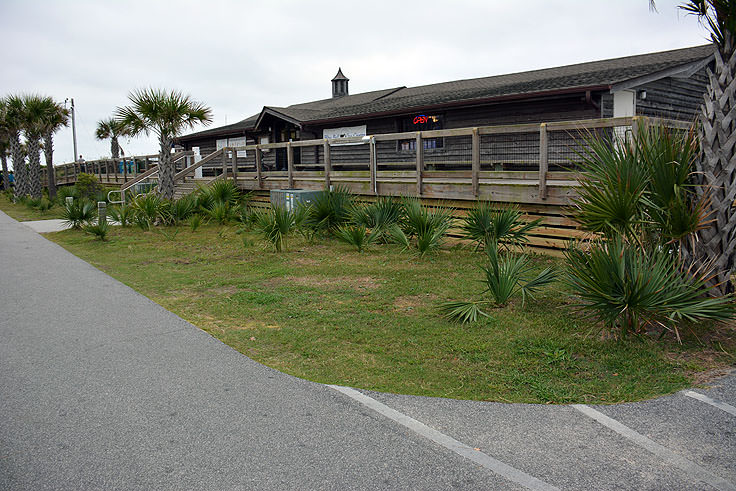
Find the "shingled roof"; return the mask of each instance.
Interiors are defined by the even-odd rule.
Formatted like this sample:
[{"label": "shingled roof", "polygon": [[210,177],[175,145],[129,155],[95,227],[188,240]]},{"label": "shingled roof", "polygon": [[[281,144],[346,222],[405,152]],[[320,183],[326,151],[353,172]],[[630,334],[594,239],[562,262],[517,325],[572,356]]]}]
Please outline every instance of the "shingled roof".
[{"label": "shingled roof", "polygon": [[469,104],[511,98],[519,98],[542,95],[546,93],[594,89],[602,90],[627,81],[707,59],[713,54],[712,44],[694,47],[653,53],[516,73],[411,87],[399,87],[293,105],[286,107],[265,106],[261,114],[252,116],[238,123],[193,134],[182,138],[199,137],[254,129],[263,113],[269,113],[305,124],[327,122],[438,107],[445,105]]}]

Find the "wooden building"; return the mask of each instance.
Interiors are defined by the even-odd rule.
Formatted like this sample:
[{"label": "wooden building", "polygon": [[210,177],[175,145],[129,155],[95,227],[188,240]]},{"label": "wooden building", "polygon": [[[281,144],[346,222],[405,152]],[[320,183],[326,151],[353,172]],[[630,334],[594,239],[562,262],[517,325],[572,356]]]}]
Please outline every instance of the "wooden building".
[{"label": "wooden building", "polygon": [[[534,123],[632,116],[646,116],[692,121],[701,102],[707,81],[705,69],[712,60],[712,45],[701,46],[517,73],[412,87],[395,87],[353,95],[349,94],[349,80],[340,69],[332,81],[332,98],[283,107],[264,106],[261,112],[236,123],[183,136],[176,142],[187,150],[192,150],[204,156],[224,147],[242,147],[247,145],[318,139],[523,123]],[[438,170],[443,170],[443,162],[462,162],[471,150],[464,145],[455,145],[445,138],[425,138],[422,143],[425,159]],[[535,169],[534,155],[539,142],[538,137],[530,133],[528,142],[519,141],[519,135],[509,142],[503,170]],[[415,139],[387,143],[378,151],[393,163],[405,161],[411,166],[415,157]],[[309,169],[310,161],[317,165],[322,161],[321,146],[295,148],[294,159],[302,169]],[[286,148],[277,148],[263,155],[263,169],[276,171],[287,169]],[[365,160],[360,146],[356,146],[354,155],[341,151],[341,161],[333,161],[333,165],[349,170],[349,162]],[[502,148],[506,142],[496,140],[495,145]],[[563,163],[565,156],[560,155],[558,161]]]}]

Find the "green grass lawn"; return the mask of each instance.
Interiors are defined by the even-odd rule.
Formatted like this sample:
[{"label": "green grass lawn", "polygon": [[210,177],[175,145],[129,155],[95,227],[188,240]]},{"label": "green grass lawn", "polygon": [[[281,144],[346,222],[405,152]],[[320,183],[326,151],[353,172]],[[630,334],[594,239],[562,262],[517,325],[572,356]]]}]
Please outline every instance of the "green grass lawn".
[{"label": "green grass lawn", "polygon": [[[318,382],[346,385],[387,392],[481,400],[539,403],[609,403],[644,399],[676,391],[736,363],[736,333],[733,326],[696,326],[685,330],[682,346],[669,335],[658,341],[653,338],[617,340],[605,337],[570,308],[571,301],[561,282],[553,285],[522,307],[520,300],[490,312],[492,318],[468,325],[454,324],[439,317],[436,308],[440,301],[470,299],[481,290],[481,254],[454,247],[421,260],[393,246],[374,246],[362,255],[331,239],[321,239],[310,245],[293,237],[288,253],[272,253],[256,235],[247,235],[252,244],[246,248],[234,228],[208,225],[193,232],[183,226],[174,236],[170,227],[165,235],[132,228],[111,227],[110,242],[98,242],[76,230],[47,235],[53,241],[253,359],[284,372]],[[538,258],[538,268],[552,264],[562,267],[560,260]]]},{"label": "green grass lawn", "polygon": [[5,193],[0,193],[0,210],[16,220],[21,221],[29,221],[51,219],[61,218],[62,207],[55,205],[47,211],[43,212],[23,204],[16,204],[11,201]]}]

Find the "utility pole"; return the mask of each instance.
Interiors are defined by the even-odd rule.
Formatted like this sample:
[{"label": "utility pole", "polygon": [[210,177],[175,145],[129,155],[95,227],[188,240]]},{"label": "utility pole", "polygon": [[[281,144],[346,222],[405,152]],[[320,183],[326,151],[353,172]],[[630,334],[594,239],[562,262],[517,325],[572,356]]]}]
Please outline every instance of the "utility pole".
[{"label": "utility pole", "polygon": [[74,155],[73,162],[78,162],[79,156],[77,146],[76,128],[75,121],[75,112],[74,99],[72,98],[70,99],[66,99],[65,102],[69,100],[71,101],[71,116],[73,136],[73,145]]}]

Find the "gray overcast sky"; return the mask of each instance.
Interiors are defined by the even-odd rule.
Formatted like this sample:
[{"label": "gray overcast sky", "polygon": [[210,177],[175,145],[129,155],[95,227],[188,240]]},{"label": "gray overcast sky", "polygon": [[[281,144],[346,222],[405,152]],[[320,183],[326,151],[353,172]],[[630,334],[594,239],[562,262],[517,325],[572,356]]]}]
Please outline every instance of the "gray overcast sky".
[{"label": "gray overcast sky", "polygon": [[[213,108],[215,126],[235,122],[260,111],[263,105],[282,106],[330,97],[330,81],[340,65],[350,80],[351,94],[403,85],[409,86],[513,72],[698,45],[707,42],[707,34],[696,19],[677,10],[678,1],[657,0],[658,12],[650,12],[648,0],[528,0],[382,1],[228,1],[148,0],[84,1],[0,0],[0,60],[0,95],[29,92],[45,93],[61,101],[68,97],[75,98],[79,152],[87,159],[109,155],[109,143],[94,140],[95,123],[126,103],[129,90],[145,86],[182,90]],[[56,135],[55,162],[70,161],[73,157],[71,129],[64,129]],[[127,154],[156,153],[157,146],[151,137],[121,142]]]}]

